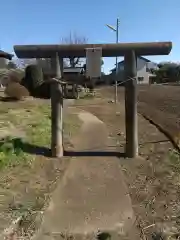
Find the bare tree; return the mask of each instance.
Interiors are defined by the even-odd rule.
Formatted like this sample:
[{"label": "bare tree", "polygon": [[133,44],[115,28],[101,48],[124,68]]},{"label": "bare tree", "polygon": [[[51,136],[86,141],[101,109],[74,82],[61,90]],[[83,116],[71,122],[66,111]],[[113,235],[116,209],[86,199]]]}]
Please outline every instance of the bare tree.
[{"label": "bare tree", "polygon": [[[80,36],[75,33],[70,32],[70,34],[66,37],[62,38],[61,42],[64,44],[86,44],[88,40],[87,39],[86,37],[82,36]],[[67,66],[74,67],[79,66],[83,66],[81,65],[85,62],[83,62],[82,58],[81,58],[74,56],[75,57],[70,57],[66,59],[65,60],[66,64],[67,62]]]}]

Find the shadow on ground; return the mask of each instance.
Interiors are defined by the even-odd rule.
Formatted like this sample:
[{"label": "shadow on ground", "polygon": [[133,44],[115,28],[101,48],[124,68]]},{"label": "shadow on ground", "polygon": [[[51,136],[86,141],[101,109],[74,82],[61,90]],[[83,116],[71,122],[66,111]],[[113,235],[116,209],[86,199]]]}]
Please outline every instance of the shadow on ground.
[{"label": "shadow on ground", "polygon": [[[40,146],[25,142],[20,138],[14,138],[6,137],[8,138],[1,139],[0,142],[0,151],[6,150],[8,146],[9,149],[9,144],[11,145],[11,149],[14,149],[14,153],[15,152],[18,150],[20,150],[24,152],[29,154],[43,156],[47,157],[51,157],[51,149],[47,147]],[[125,154],[117,151],[102,151],[98,150],[94,151],[93,150],[89,151],[90,150],[82,151],[69,151],[65,150],[64,152],[64,156],[73,157],[125,157]]]},{"label": "shadow on ground", "polygon": [[87,156],[94,157],[125,157],[125,155],[126,154],[115,151],[65,151],[64,154],[65,156],[74,157],[89,157]]},{"label": "shadow on ground", "polygon": [[11,97],[0,97],[0,101],[3,102],[15,102],[20,101],[18,99]]},{"label": "shadow on ground", "polygon": [[[64,156],[71,157],[125,157],[125,155],[126,154],[115,151],[66,151],[65,149],[64,154]],[[47,157],[51,157],[51,149],[46,147],[43,147],[31,144],[24,142],[22,145],[21,149],[25,152],[31,154],[39,155]]]},{"label": "shadow on ground", "polygon": [[[3,151],[5,145],[11,143],[12,147],[15,151],[19,149],[26,153],[34,155],[47,157],[51,157],[51,149],[47,147],[40,146],[23,141],[21,138],[8,138],[10,137],[3,139],[0,140],[0,152],[1,150]],[[71,157],[111,157],[126,158],[126,154],[124,152],[116,151],[111,151],[103,150],[88,149],[86,150],[81,151],[71,150],[65,150],[64,152],[64,156]],[[167,141],[168,142],[169,140],[163,140],[161,141],[156,141],[139,144],[141,146],[152,143],[166,142]]]},{"label": "shadow on ground", "polygon": [[12,138],[11,136],[7,136],[7,137],[0,139],[0,152],[6,152],[4,153],[12,152],[16,154],[17,153],[18,155],[19,151],[22,151],[29,154],[38,155],[49,157],[51,156],[51,151],[49,148],[35,145],[33,144],[28,143],[24,141],[20,138]]},{"label": "shadow on ground", "polygon": [[38,155],[47,157],[51,157],[51,149],[46,147],[40,146],[39,146],[25,142],[23,142],[23,144],[21,146],[21,150],[24,152],[29,153],[27,154]]}]

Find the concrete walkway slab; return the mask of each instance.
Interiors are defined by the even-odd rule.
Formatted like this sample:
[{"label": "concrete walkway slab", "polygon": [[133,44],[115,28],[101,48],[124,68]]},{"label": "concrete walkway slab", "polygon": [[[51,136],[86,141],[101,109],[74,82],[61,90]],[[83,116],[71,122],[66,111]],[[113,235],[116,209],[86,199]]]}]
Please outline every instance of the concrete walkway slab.
[{"label": "concrete walkway slab", "polygon": [[[129,195],[124,181],[119,159],[112,157],[73,157],[70,163],[69,167],[54,193],[50,204],[45,214],[41,230],[36,238],[38,240],[65,239],[87,239],[100,239],[104,240],[109,239],[126,239],[130,240],[138,239],[136,230],[134,225],[135,219]],[[107,142],[108,136],[107,130],[103,122],[102,122],[90,113],[83,112],[78,115],[83,122],[81,131],[75,142],[75,151],[98,151],[105,150]]]}]

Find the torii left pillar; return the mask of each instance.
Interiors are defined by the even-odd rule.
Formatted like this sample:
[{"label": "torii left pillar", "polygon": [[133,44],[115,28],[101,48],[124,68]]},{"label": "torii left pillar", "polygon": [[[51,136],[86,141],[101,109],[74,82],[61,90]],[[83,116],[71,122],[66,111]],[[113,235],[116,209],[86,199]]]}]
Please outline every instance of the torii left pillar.
[{"label": "torii left pillar", "polygon": [[[63,155],[63,95],[62,88],[61,84],[56,81],[53,81],[51,85],[51,151],[52,157],[62,157]],[[56,78],[60,79],[62,77],[63,71],[63,59],[59,58],[58,54],[57,52],[55,56],[51,58],[51,65],[52,71],[56,74]]]}]

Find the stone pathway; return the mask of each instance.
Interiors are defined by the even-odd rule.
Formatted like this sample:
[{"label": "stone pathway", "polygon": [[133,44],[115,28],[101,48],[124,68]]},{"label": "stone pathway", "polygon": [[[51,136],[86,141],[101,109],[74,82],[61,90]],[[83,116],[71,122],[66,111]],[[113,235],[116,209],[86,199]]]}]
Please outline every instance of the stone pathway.
[{"label": "stone pathway", "polygon": [[49,206],[45,214],[41,229],[35,238],[37,240],[68,239],[87,239],[112,239],[135,240],[137,232],[134,225],[135,219],[131,204],[131,201],[124,181],[119,159],[115,157],[108,157],[102,151],[106,150],[108,139],[108,133],[105,124],[92,114],[82,111],[78,115],[83,123],[79,134],[74,141],[75,148],[71,154],[72,158],[68,168],[63,178],[59,184],[53,195]]}]

